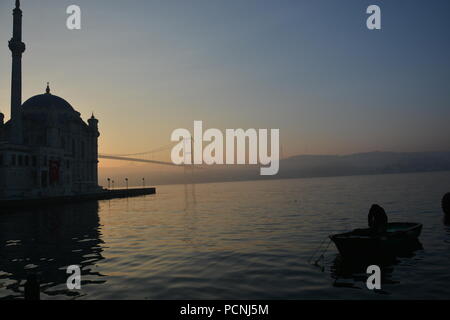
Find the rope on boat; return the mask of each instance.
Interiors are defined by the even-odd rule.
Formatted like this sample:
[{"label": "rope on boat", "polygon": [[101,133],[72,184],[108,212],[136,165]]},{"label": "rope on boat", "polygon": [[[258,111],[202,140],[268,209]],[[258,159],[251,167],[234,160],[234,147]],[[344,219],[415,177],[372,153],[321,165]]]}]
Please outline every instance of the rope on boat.
[{"label": "rope on boat", "polygon": [[[322,248],[328,238],[327,236],[321,243],[317,249],[314,252],[308,261],[308,263],[311,263],[313,259]],[[318,265],[318,262],[319,260],[324,258],[324,255],[328,249],[332,241],[329,239],[328,245],[322,251],[317,260],[315,260],[314,265]]]},{"label": "rope on boat", "polygon": [[332,239],[330,239],[327,246],[326,247],[322,252],[318,259],[315,261],[314,265],[320,266],[318,264],[318,263],[321,258],[324,265],[324,256],[330,245],[332,241],[330,240]]}]

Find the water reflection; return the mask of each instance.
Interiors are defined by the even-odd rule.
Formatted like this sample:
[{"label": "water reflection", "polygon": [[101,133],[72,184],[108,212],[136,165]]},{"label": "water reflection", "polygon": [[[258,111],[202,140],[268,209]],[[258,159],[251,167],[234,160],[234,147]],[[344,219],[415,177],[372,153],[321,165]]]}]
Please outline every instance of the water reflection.
[{"label": "water reflection", "polygon": [[[381,270],[381,284],[399,284],[400,282],[392,279],[392,274],[396,266],[401,262],[403,258],[411,259],[416,255],[416,251],[424,249],[421,243],[418,239],[410,242],[402,250],[397,252],[395,256],[371,257],[373,258],[361,260],[357,258],[353,259],[344,259],[338,254],[335,258],[330,268],[331,276],[334,280],[333,286],[338,287],[342,287],[358,289],[365,289],[368,276],[366,272],[368,266],[373,265],[379,266]],[[380,293],[388,293],[385,291],[377,291]]]},{"label": "water reflection", "polygon": [[197,202],[196,189],[196,185],[194,184],[184,184],[184,211],[187,212],[190,210],[195,210]]},{"label": "water reflection", "polygon": [[98,211],[99,209],[98,202],[88,202],[86,203],[56,206],[10,213],[0,216],[0,298],[23,298],[25,281],[30,274],[36,274],[41,284],[40,289],[42,295],[52,296],[57,295],[64,295],[72,297],[81,296],[81,292],[67,290],[66,285],[67,277],[66,270],[69,265],[77,265],[81,267],[82,279],[82,286],[92,283],[104,283],[103,275],[95,271],[95,266],[102,258],[102,244]]}]

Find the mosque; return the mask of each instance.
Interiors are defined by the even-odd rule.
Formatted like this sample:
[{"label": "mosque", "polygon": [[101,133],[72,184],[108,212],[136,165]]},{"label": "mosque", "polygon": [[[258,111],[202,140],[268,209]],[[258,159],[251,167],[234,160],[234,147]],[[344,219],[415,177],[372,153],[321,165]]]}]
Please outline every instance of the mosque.
[{"label": "mosque", "polygon": [[12,52],[11,119],[5,123],[4,114],[0,113],[0,199],[27,199],[47,197],[67,196],[97,192],[101,190],[98,184],[98,140],[99,136],[98,121],[93,115],[87,122],[83,121],[80,114],[64,99],[52,94],[48,83],[45,93],[34,96],[30,98],[22,104],[22,73],[21,60],[26,48],[22,40],[22,11],[20,7],[20,0],[16,0],[15,7],[13,11],[13,36],[9,43],[9,48]]}]

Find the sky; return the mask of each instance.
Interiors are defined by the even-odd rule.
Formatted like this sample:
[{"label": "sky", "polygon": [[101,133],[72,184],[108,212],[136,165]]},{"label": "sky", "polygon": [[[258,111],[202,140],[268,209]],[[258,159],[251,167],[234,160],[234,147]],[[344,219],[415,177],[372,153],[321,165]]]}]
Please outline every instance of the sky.
[{"label": "sky", "polygon": [[[448,0],[420,1],[302,0],[116,0],[22,0],[23,20],[23,39],[27,46],[23,59],[23,100],[45,91],[47,80],[51,83],[52,93],[64,98],[87,119],[93,111],[100,122],[100,152],[110,154],[134,153],[155,149],[169,143],[172,131],[178,128],[193,130],[193,120],[202,120],[205,128],[279,128],[284,157],[300,154],[343,154],[374,151],[425,151],[450,149],[450,44],[448,40],[450,5]],[[13,0],[0,0],[0,110],[9,118],[11,56],[6,42],[11,38]],[[82,14],[82,30],[66,29],[66,8],[73,4],[80,6]],[[382,30],[368,30],[366,26],[366,8],[374,4],[381,6]],[[101,166],[116,165],[114,161],[102,161]]]}]

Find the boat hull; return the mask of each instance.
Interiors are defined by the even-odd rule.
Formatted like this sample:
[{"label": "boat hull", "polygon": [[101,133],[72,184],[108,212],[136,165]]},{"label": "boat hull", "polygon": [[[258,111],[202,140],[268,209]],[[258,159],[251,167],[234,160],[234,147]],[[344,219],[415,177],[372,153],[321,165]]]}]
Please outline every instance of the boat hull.
[{"label": "boat hull", "polygon": [[420,236],[422,228],[422,224],[410,223],[392,223],[388,225],[388,231],[378,235],[374,235],[370,233],[370,229],[358,229],[351,232],[329,236],[335,244],[340,254],[345,258],[357,259],[374,257],[387,257],[407,255],[421,247],[418,237]]}]

